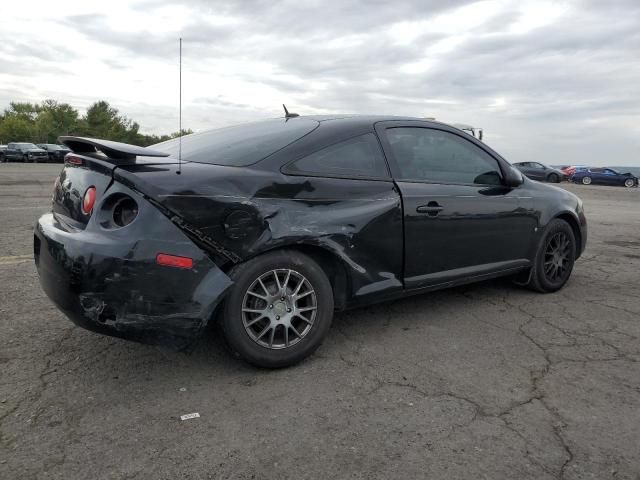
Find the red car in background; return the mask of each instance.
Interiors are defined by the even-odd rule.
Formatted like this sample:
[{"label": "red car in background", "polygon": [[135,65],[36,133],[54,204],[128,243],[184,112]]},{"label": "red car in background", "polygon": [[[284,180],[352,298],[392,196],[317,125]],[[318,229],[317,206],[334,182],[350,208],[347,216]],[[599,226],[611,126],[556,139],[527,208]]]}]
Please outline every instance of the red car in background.
[{"label": "red car in background", "polygon": [[577,166],[571,165],[563,167],[559,169],[569,177],[573,176],[576,172],[582,171],[588,169],[588,167],[584,166]]}]

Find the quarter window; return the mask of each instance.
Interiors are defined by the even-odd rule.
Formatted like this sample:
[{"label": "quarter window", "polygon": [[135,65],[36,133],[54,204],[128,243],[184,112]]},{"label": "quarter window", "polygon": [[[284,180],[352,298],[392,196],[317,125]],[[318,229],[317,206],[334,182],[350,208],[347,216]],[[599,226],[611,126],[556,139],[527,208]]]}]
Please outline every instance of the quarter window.
[{"label": "quarter window", "polygon": [[288,165],[287,173],[312,174],[345,177],[388,177],[386,164],[381,152],[379,144],[374,134],[369,133],[332,145],[309,155]]},{"label": "quarter window", "polygon": [[400,171],[401,178],[406,180],[429,181],[445,183],[484,184],[502,184],[502,175],[497,161],[484,151],[467,140],[451,133],[435,129],[408,127],[387,129],[386,134]]}]

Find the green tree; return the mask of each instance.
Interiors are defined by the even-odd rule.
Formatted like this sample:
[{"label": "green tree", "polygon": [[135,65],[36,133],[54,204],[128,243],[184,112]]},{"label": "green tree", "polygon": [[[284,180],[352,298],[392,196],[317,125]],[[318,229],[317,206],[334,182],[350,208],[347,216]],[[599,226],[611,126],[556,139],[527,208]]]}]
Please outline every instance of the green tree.
[{"label": "green tree", "polygon": [[11,102],[9,108],[4,110],[4,117],[17,117],[33,122],[36,118],[41,109],[41,108],[38,104],[34,104],[27,102]]},{"label": "green tree", "polygon": [[[120,114],[118,110],[105,101],[98,101],[89,106],[85,114],[81,117],[76,109],[66,103],[61,103],[52,99],[46,99],[41,104],[25,102],[12,102],[0,117],[0,143],[6,143],[14,141],[24,141],[36,143],[56,143],[59,136],[70,135],[78,135],[111,140],[143,146],[159,143],[179,136],[179,132],[175,132],[169,135],[151,135],[139,133],[140,127],[138,123]],[[182,135],[193,133],[190,129],[183,129]]]},{"label": "green tree", "polygon": [[66,103],[59,103],[53,99],[49,99],[44,101],[40,107],[41,109],[36,122],[40,119],[40,116],[44,116],[43,122],[50,128],[46,133],[46,137],[42,142],[51,143],[55,143],[60,135],[69,135],[75,133],[78,127],[78,112],[70,105]]},{"label": "green tree", "polygon": [[14,115],[9,116],[4,116],[0,122],[0,143],[5,144],[13,141],[16,142],[32,142],[34,139],[34,127],[32,122],[25,118]]}]

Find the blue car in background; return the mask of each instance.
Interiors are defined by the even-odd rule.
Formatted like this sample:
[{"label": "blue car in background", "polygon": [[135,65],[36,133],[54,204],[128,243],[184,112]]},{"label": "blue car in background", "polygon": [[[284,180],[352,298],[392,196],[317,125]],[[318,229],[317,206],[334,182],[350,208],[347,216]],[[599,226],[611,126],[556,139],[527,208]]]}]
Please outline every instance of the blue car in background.
[{"label": "blue car in background", "polygon": [[638,186],[638,178],[630,173],[622,173],[610,168],[589,168],[575,172],[571,178],[574,183],[581,183],[585,185],[595,184],[604,185],[632,187]]}]

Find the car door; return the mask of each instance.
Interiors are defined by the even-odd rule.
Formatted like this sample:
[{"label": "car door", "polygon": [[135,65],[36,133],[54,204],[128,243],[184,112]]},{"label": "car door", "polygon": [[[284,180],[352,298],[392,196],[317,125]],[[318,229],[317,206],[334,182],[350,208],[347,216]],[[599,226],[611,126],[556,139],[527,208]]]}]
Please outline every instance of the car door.
[{"label": "car door", "polygon": [[541,181],[546,179],[546,174],[547,172],[545,166],[539,163],[535,162],[529,162],[531,173],[531,178]]},{"label": "car door", "polygon": [[603,171],[603,182],[608,185],[619,185],[623,183],[622,179],[621,181],[621,176],[616,172],[614,170],[605,168]]},{"label": "car door", "polygon": [[520,162],[516,164],[513,165],[525,175],[530,178],[531,178],[530,173],[531,169],[530,166],[530,162]]},{"label": "car door", "polygon": [[5,152],[5,157],[8,161],[10,159],[14,161],[17,157],[18,153],[16,150],[16,145],[13,143],[9,143]]},{"label": "car door", "polygon": [[606,183],[606,179],[604,176],[603,169],[599,168],[591,168],[593,169],[589,169],[589,171],[588,176],[591,177],[593,185],[594,184],[604,184]]},{"label": "car door", "polygon": [[478,277],[529,265],[528,257],[534,231],[533,220],[519,206],[518,188],[504,186],[502,168],[512,168],[505,163],[504,167],[479,143],[446,128],[421,126],[420,122],[380,122],[376,127],[396,183],[402,195],[404,222],[404,272],[405,288],[412,289],[445,284],[472,277]]}]

